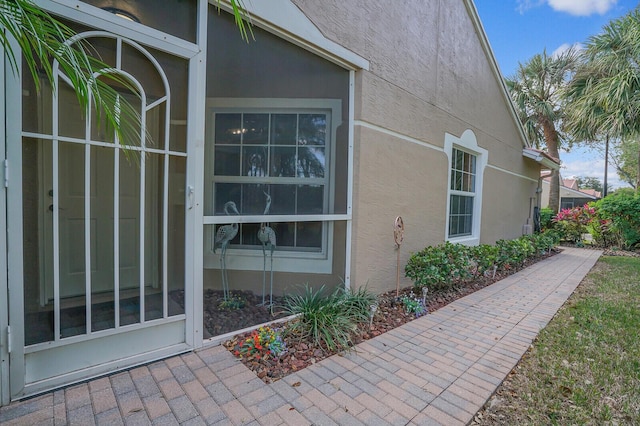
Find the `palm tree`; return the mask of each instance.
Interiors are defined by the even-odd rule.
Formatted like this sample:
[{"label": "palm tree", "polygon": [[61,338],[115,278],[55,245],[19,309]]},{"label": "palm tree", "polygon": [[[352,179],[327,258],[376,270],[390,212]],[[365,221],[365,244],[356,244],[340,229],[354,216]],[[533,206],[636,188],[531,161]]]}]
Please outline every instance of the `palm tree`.
[{"label": "palm tree", "polygon": [[[562,142],[569,141],[562,131],[561,125],[565,112],[565,102],[564,93],[570,76],[576,65],[576,54],[574,48],[569,50],[557,56],[549,56],[544,50],[542,54],[536,54],[524,65],[520,63],[516,75],[505,80],[528,138],[536,148],[541,148],[544,144],[549,155],[560,160],[559,149]],[[560,186],[559,171],[553,170],[551,177],[549,208],[556,212],[559,210],[559,190]]]},{"label": "palm tree", "polygon": [[[611,22],[605,26],[600,34],[590,37],[581,56],[583,64],[576,73],[567,92],[571,103],[568,113],[567,123],[572,134],[586,140],[596,140],[604,135],[623,142],[638,138],[640,130],[640,7],[628,14]],[[634,187],[640,188],[640,161]],[[637,155],[640,159],[640,150]]]},{"label": "palm tree", "polygon": [[[37,6],[32,0],[0,0],[0,44],[8,58],[11,67],[16,75],[19,68],[12,38],[19,48],[25,63],[37,88],[39,88],[40,73],[44,73],[54,90],[53,65],[54,60],[58,62],[61,70],[70,80],[80,104],[87,111],[92,105],[100,119],[100,114],[104,114],[106,125],[115,132],[118,140],[126,145],[138,143],[141,117],[132,105],[119,95],[112,85],[125,87],[133,93],[138,92],[127,80],[112,72],[108,66],[91,54],[95,52],[87,42],[81,42],[72,44],[65,42],[75,35],[73,31]],[[245,11],[243,0],[230,0],[236,23],[243,39],[248,41],[252,29],[243,21],[250,18]]]}]

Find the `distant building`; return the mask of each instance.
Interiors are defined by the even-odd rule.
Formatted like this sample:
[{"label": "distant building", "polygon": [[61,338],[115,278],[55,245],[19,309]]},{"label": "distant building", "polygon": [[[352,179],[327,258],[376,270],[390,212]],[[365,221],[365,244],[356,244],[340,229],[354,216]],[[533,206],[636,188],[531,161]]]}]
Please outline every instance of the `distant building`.
[{"label": "distant building", "polygon": [[[577,180],[572,178],[564,179],[561,178],[560,193],[560,209],[571,208],[578,206],[581,206],[589,202],[602,198],[601,192],[590,189],[579,189]],[[545,208],[549,206],[550,177],[545,177],[542,181],[542,186],[541,207]]]}]

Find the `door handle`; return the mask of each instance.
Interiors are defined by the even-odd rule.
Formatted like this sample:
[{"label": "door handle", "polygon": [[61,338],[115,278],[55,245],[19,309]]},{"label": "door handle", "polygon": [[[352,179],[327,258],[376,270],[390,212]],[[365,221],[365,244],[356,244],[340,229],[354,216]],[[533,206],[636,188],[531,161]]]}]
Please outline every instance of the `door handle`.
[{"label": "door handle", "polygon": [[193,186],[192,185],[188,185],[187,188],[187,189],[188,208],[191,209],[195,206],[194,205],[195,191]]}]

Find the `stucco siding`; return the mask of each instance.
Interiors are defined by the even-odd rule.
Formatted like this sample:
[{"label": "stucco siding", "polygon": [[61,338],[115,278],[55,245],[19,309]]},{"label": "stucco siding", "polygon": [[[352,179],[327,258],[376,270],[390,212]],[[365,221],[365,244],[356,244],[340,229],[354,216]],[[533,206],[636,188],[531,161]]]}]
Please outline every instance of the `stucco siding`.
[{"label": "stucco siding", "polygon": [[[445,154],[371,129],[356,127],[356,137],[359,142],[355,154],[355,178],[354,197],[357,201],[354,206],[353,233],[352,283],[356,286],[365,285],[377,293],[395,287],[396,265],[396,251],[393,236],[393,221],[399,215],[403,217],[406,231],[401,251],[402,271],[411,253],[429,245],[441,243],[445,235],[445,218],[447,163]],[[402,278],[402,286],[411,285],[410,281]]]},{"label": "stucco siding", "polygon": [[510,174],[489,167],[485,169],[481,235],[481,243],[491,244],[500,239],[513,239],[523,235],[523,227],[528,221],[533,227],[533,209],[535,202],[537,182]]},{"label": "stucco siding", "polygon": [[[398,4],[380,0],[330,0],[323,2],[308,0],[292,0],[326,37],[361,56],[371,64],[369,70],[355,71],[355,104],[353,223],[351,282],[355,286],[367,284],[374,292],[394,288],[396,272],[396,253],[393,242],[392,226],[395,216],[402,215],[406,228],[405,242],[401,250],[401,265],[406,264],[411,252],[443,242],[446,237],[448,162],[443,149],[446,132],[458,137],[469,128],[474,132],[479,147],[487,150],[488,166],[485,170],[482,200],[481,243],[520,236],[529,216],[529,198],[534,196],[540,169],[537,164],[523,158],[522,151],[525,143],[505,94],[503,85],[474,22],[473,7],[465,0],[411,0]],[[401,285],[411,285],[403,277]]]}]

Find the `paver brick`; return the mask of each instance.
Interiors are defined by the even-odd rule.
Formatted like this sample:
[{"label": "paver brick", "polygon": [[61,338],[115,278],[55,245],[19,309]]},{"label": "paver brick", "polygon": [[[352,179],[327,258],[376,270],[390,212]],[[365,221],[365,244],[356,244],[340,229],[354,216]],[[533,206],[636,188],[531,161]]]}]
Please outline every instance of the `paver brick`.
[{"label": "paver brick", "polygon": [[[466,424],[523,355],[540,329],[546,325],[597,259],[598,253],[569,249],[564,253],[457,301],[437,311],[359,345],[350,353],[331,357],[271,385],[266,385],[222,346],[209,347],[55,392],[0,408],[0,423],[4,424],[134,424],[189,425],[212,424],[230,425],[389,424]],[[561,273],[546,274],[550,264]]]},{"label": "paver brick", "polygon": [[190,401],[186,395],[184,395],[177,398],[168,401],[171,410],[178,422],[182,423],[194,417],[198,416],[198,412],[191,401]]},{"label": "paver brick", "polygon": [[158,395],[154,395],[149,397],[143,398],[142,401],[147,413],[150,420],[154,420],[163,416],[171,412],[171,409],[168,404],[166,400],[162,396]]},{"label": "paver brick", "polygon": [[237,400],[234,399],[221,406],[226,415],[233,424],[246,424],[255,419],[251,413]]},{"label": "paver brick", "polygon": [[91,393],[91,398],[93,406],[93,412],[96,414],[118,407],[115,396],[112,389],[109,387]]}]

